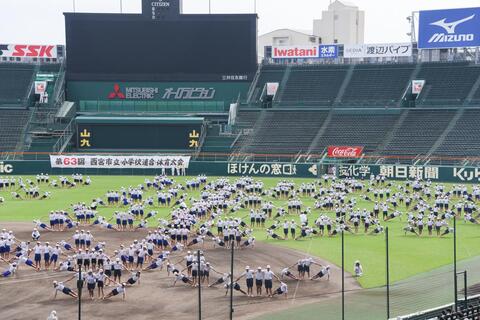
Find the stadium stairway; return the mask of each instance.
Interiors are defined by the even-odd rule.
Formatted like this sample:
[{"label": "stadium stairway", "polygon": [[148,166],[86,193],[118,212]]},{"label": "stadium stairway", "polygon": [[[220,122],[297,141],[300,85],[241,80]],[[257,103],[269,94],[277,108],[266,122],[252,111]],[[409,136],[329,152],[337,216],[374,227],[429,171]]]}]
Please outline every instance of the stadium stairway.
[{"label": "stadium stairway", "polygon": [[421,69],[417,78],[426,80],[425,86],[422,93],[417,101],[417,105],[424,106],[430,106],[437,107],[441,105],[452,105],[457,106],[463,104],[471,91],[473,86],[480,76],[480,66],[464,62],[460,63],[423,63]]},{"label": "stadium stairway", "polygon": [[454,129],[456,125],[463,115],[465,110],[464,108],[459,108],[461,109],[458,109],[454,116],[452,118],[449,124],[442,134],[439,137],[435,143],[428,152],[427,157],[433,154],[439,147],[444,141],[450,132]]},{"label": "stadium stairway", "polygon": [[364,105],[373,106],[389,106],[393,107],[397,106],[403,95],[408,84],[410,78],[415,68],[415,64],[395,64],[391,65],[356,65],[350,81],[340,102],[339,105],[348,106]]},{"label": "stadium stairway", "polygon": [[435,156],[470,157],[479,157],[480,155],[480,109],[465,109],[450,131],[446,135],[442,143],[431,153]]},{"label": "stadium stairway", "polygon": [[466,105],[479,106],[480,106],[480,73],[479,76],[477,80],[474,84],[471,91],[467,97],[466,100]]},{"label": "stadium stairway", "polygon": [[339,90],[336,98],[334,102],[334,106],[338,106],[341,102],[347,88],[352,78],[355,67],[356,66],[352,64],[349,68],[345,78]]},{"label": "stadium stairway", "polygon": [[256,102],[260,99],[261,94],[264,87],[267,82],[276,82],[280,83],[285,73],[286,67],[281,65],[263,65],[260,71],[260,74],[257,80],[253,85],[254,87],[252,97],[249,99],[252,104]]},{"label": "stadium stairway", "polygon": [[442,110],[421,109],[417,110],[410,110],[403,122],[396,131],[390,141],[380,153],[385,156],[398,155],[414,157],[418,155],[426,155],[441,135],[448,127],[457,110],[450,110],[452,109]]},{"label": "stadium stairway", "polygon": [[373,154],[377,151],[383,140],[400,116],[400,112],[393,110],[377,110],[379,111],[365,110],[352,111],[344,110],[334,110],[331,119],[325,129],[325,132],[318,138],[318,142],[311,149],[312,153],[322,153],[328,146],[335,145],[363,146],[365,154]]},{"label": "stadium stairway", "polygon": [[329,112],[325,120],[322,125],[319,129],[316,135],[312,141],[308,149],[307,154],[311,154],[314,150],[315,146],[318,144],[320,139],[323,135],[327,129],[330,124],[333,114],[333,112]]},{"label": "stadium stairway", "polygon": [[253,127],[251,134],[247,135],[242,139],[238,140],[235,145],[235,152],[259,155],[259,159],[265,159],[265,155],[270,155],[273,157],[287,157],[291,158],[297,154],[301,153],[305,154],[308,150],[319,129],[327,118],[329,110],[300,110],[283,109],[281,110],[264,110],[261,114]]},{"label": "stadium stairway", "polygon": [[285,88],[290,78],[290,77],[292,70],[292,66],[288,65],[286,68],[281,81],[279,84],[279,87],[275,96],[274,103],[282,100],[283,95],[285,90]]},{"label": "stadium stairway", "polygon": [[228,134],[230,135],[220,133],[220,126],[216,125],[210,125],[207,129],[206,137],[204,143],[202,147],[201,153],[212,153],[229,154],[231,151],[231,147],[235,139],[235,135]]},{"label": "stadium stairway", "polygon": [[404,110],[392,128],[392,129],[386,136],[379,147],[378,146],[378,150],[384,150],[386,146],[390,144],[392,141],[396,133],[400,130],[409,114],[410,110],[406,109],[408,110]]}]

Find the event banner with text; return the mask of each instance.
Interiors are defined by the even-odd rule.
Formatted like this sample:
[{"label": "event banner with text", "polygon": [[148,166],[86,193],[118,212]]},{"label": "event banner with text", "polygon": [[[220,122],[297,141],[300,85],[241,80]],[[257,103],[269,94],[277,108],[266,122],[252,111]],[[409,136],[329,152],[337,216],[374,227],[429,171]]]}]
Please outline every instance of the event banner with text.
[{"label": "event banner with text", "polygon": [[147,155],[139,156],[126,156],[104,155],[50,155],[50,163],[52,168],[88,168],[111,169],[117,168],[120,169],[147,169],[188,168],[190,160],[190,156],[151,156]]}]

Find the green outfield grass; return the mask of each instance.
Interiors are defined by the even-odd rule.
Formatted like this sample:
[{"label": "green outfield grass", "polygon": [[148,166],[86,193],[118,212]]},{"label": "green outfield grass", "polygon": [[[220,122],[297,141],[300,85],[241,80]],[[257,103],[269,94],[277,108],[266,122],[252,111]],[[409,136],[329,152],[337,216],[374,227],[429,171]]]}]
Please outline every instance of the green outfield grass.
[{"label": "green outfield grass", "polygon": [[[13,200],[9,192],[0,192],[0,196],[5,198],[6,202],[0,205],[0,221],[31,221],[35,219],[42,219],[47,222],[48,214],[50,210],[70,209],[70,204],[81,201],[89,204],[94,198],[103,197],[108,190],[116,190],[123,186],[134,186],[144,182],[145,177],[135,176],[94,176],[92,186],[82,186],[71,189],[54,189],[42,186],[41,191],[52,191],[52,198],[47,200]],[[390,228],[390,248],[391,278],[393,282],[452,263],[453,235],[442,238],[424,236],[420,238],[410,235],[405,236],[402,230],[405,224],[405,216],[402,221],[393,221],[381,224]],[[368,236],[361,234],[355,235],[345,234],[345,255],[346,269],[351,272],[355,260],[360,260],[364,268],[365,274],[359,281],[362,286],[368,288],[385,285],[385,236]],[[338,265],[341,265],[341,240],[339,236],[330,238],[326,237],[298,241],[290,240],[285,241],[273,240],[266,240],[266,232],[262,229],[255,229],[255,235],[258,240],[299,250],[315,256],[321,257]],[[463,259],[480,255],[480,247],[478,243],[480,236],[480,227],[472,224],[466,224],[458,219],[458,258]],[[267,189],[273,187],[281,179],[275,178],[262,178]],[[357,200],[359,207],[372,209],[373,203],[360,200],[360,195],[353,195]],[[109,218],[117,208],[106,208],[100,207],[99,214]],[[170,210],[165,208],[155,208],[159,213],[159,217],[167,217]],[[313,207],[313,199],[302,198],[304,205]],[[236,216],[244,217],[248,216],[248,210],[237,211]],[[293,179],[298,185],[303,182],[314,181],[310,179]],[[276,206],[285,206],[287,201],[273,201]],[[190,192],[190,197],[199,198],[199,192]],[[186,178],[176,178],[176,182],[183,183]],[[314,211],[312,222],[321,211]],[[297,217],[291,216],[287,219],[297,219]],[[268,221],[266,225],[270,225],[272,221]],[[209,181],[215,178],[209,176]],[[279,229],[277,233],[282,233]]]}]

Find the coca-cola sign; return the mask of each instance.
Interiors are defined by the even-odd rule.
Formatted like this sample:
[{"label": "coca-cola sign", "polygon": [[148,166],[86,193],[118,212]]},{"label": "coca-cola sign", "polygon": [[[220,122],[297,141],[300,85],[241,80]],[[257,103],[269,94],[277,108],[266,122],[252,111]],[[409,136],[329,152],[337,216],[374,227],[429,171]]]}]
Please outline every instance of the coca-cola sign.
[{"label": "coca-cola sign", "polygon": [[363,148],[364,147],[356,146],[329,146],[328,149],[328,157],[333,158],[359,158],[362,156]]}]

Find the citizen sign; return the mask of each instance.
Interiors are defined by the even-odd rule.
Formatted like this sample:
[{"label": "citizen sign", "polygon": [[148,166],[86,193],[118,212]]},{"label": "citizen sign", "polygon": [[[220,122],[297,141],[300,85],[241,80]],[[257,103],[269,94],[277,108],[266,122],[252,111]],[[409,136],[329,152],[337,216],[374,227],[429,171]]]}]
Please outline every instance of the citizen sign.
[{"label": "citizen sign", "polygon": [[357,158],[361,157],[363,149],[363,147],[338,146],[331,146],[329,147],[328,148],[328,157],[335,158]]},{"label": "citizen sign", "polygon": [[9,164],[4,164],[4,162],[0,162],[0,173],[5,174],[11,174],[13,171],[13,166]]},{"label": "citizen sign", "polygon": [[151,6],[154,7],[170,7],[170,2],[164,1],[157,1],[155,2],[151,2]]}]

